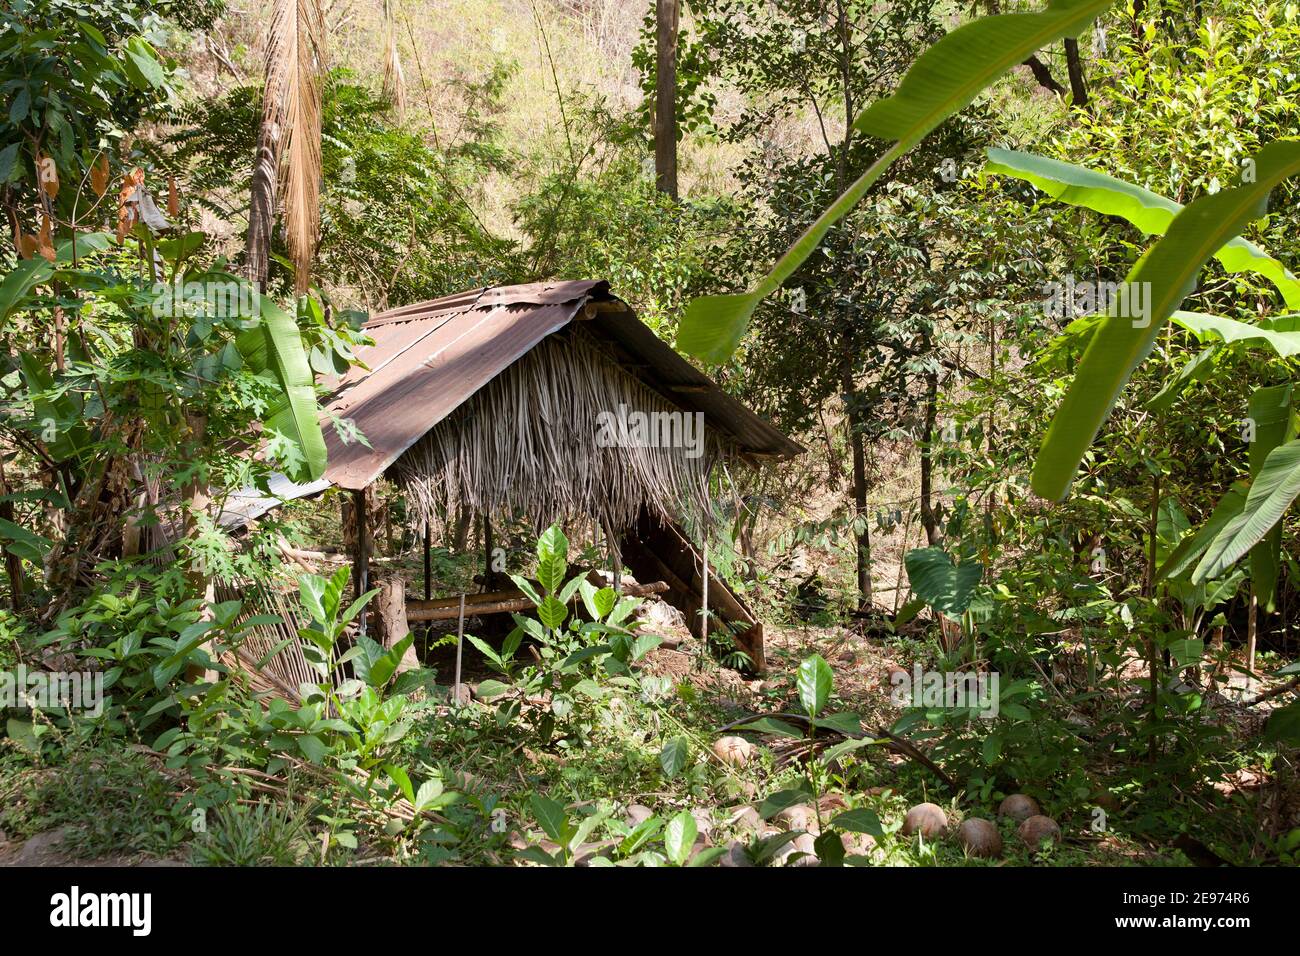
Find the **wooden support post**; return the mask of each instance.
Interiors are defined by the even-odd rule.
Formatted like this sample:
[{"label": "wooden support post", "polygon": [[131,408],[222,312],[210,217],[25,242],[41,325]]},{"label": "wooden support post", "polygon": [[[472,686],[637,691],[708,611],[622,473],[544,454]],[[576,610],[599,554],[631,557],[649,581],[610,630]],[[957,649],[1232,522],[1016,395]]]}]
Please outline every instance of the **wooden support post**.
[{"label": "wooden support post", "polygon": [[464,626],[465,596],[462,592],[460,598],[458,616],[458,626],[456,659],[454,681],[452,689],[452,697],[453,707],[458,710],[462,702],[462,689],[461,685],[462,673],[462,654]]},{"label": "wooden support post", "polygon": [[[353,575],[354,593],[359,598],[369,588],[370,572],[369,566],[370,550],[369,515],[366,489],[354,490],[352,499],[354,527],[353,554]],[[366,634],[366,611],[364,607],[357,618],[360,634]]]},{"label": "wooden support post", "polygon": [[702,589],[701,630],[702,643],[707,652],[709,625],[709,589],[710,571],[708,554],[709,550],[708,530],[705,530],[702,551]]},{"label": "wooden support post", "polygon": [[430,522],[426,520],[424,528],[423,545],[424,599],[429,601],[432,596],[431,555],[431,533]]}]

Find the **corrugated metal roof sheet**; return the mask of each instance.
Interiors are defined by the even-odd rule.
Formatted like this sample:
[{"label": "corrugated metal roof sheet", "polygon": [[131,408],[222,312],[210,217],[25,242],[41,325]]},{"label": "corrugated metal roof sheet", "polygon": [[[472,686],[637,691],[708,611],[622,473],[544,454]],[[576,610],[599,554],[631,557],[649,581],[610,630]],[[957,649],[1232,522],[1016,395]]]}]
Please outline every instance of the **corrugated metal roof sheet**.
[{"label": "corrugated metal roof sheet", "polygon": [[376,344],[358,350],[358,357],[368,368],[354,367],[335,383],[326,407],[331,415],[351,420],[371,444],[346,443],[326,424],[328,462],[325,479],[346,489],[362,489],[384,473],[407,449],[470,396],[546,337],[579,317],[590,320],[589,329],[625,357],[630,372],[686,410],[704,412],[706,422],[750,455],[790,457],[804,449],[727,394],[658,338],[622,301],[611,295],[606,282],[570,281],[483,289],[398,308],[371,317],[365,328]]}]

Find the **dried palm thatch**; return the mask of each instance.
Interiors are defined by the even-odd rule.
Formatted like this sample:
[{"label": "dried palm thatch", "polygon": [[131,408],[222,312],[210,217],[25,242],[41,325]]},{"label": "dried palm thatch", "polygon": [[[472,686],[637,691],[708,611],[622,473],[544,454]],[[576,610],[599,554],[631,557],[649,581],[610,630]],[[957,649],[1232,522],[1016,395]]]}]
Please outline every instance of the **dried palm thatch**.
[{"label": "dried palm thatch", "polygon": [[[696,419],[684,423],[686,412],[621,368],[591,335],[579,327],[571,327],[544,340],[472,396],[400,457],[388,475],[407,493],[409,505],[422,520],[432,520],[461,503],[496,520],[525,516],[541,528],[557,522],[590,520],[613,532],[633,527],[643,506],[658,516],[710,523],[709,478],[715,462],[733,450],[715,431]],[[635,432],[619,432],[611,443],[609,423],[626,421],[639,411],[661,427],[699,428],[697,432],[677,432],[696,439],[689,448],[684,441],[660,441],[669,433],[661,429],[651,441],[639,441]]]},{"label": "dried palm thatch", "polygon": [[321,137],[322,77],[325,66],[325,30],[321,0],[275,0],[267,43],[263,112],[254,176],[248,251],[253,279],[265,280],[265,261],[275,207],[273,183],[278,182],[288,249],[296,271],[296,291],[303,294],[308,288],[311,262],[320,238],[319,195],[321,172]]},{"label": "dried palm thatch", "polygon": [[316,683],[319,679],[305,658],[297,631],[309,623],[300,619],[287,594],[274,587],[247,581],[235,582],[215,582],[215,596],[218,601],[239,600],[245,605],[236,623],[242,624],[255,615],[278,616],[279,622],[254,625],[238,648],[227,653],[222,660],[224,664],[247,675],[251,689],[260,693],[268,693],[289,700],[297,700],[299,684]]},{"label": "dried palm thatch", "polygon": [[383,75],[381,88],[383,95],[392,106],[399,120],[405,116],[406,104],[405,78],[397,42],[396,17],[396,0],[384,0],[383,7],[384,35],[385,50]]}]

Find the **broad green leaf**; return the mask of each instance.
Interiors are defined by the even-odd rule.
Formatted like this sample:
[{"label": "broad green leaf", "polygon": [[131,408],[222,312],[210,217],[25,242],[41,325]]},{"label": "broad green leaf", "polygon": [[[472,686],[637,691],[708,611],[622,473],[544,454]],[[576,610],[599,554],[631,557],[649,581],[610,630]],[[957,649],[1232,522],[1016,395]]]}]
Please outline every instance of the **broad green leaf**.
[{"label": "broad green leaf", "polygon": [[487,701],[500,696],[506,693],[510,690],[510,685],[504,683],[493,679],[488,679],[479,683],[476,695],[479,699]]},{"label": "broad green leaf", "polygon": [[603,616],[599,612],[595,598],[597,591],[596,587],[584,578],[579,583],[578,590],[589,618],[594,621],[598,620]]},{"label": "broad green leaf", "polygon": [[832,826],[842,830],[871,834],[874,837],[884,837],[883,827],[877,814],[869,808],[858,808],[840,813],[831,822]]},{"label": "broad green leaf", "polygon": [[5,519],[0,519],[0,542],[5,550],[36,565],[42,565],[53,542],[39,535],[33,533],[13,522]]},{"label": "broad green leaf", "polygon": [[669,820],[664,829],[664,845],[668,858],[679,867],[685,863],[695,842],[698,831],[696,822],[690,811],[681,811]]},{"label": "broad green leaf", "polygon": [[1188,571],[1208,548],[1227,523],[1240,514],[1245,504],[1247,488],[1246,482],[1236,482],[1225,494],[1204,524],[1194,533],[1183,538],[1158,571],[1155,579],[1176,578]]},{"label": "broad green leaf", "polygon": [[956,566],[950,555],[941,548],[934,546],[907,551],[904,561],[912,591],[934,609],[951,617],[958,617],[968,609],[975,590],[983,575],[983,566],[971,561]]},{"label": "broad green leaf", "polygon": [[800,701],[809,717],[815,717],[824,707],[830,695],[833,685],[833,672],[830,666],[820,655],[814,654],[803,661],[798,669],[796,682]]},{"label": "broad green leaf", "polygon": [[769,819],[781,811],[806,802],[810,799],[811,793],[806,782],[797,787],[773,793],[763,800],[758,809],[759,814],[764,820]]},{"label": "broad green leaf", "polygon": [[683,316],[676,342],[679,349],[713,364],[727,361],[739,343],[758,303],[789,279],[837,221],[849,212],[896,159],[905,154],[948,117],[967,106],[979,93],[1039,49],[1065,37],[1076,37],[1112,4],[1113,0],[1055,0],[1043,12],[990,15],[963,25],[944,36],[915,61],[893,95],[872,104],[856,118],[856,130],[894,143],[805,231],[751,290],[740,294],[704,296],[691,301]]},{"label": "broad green leaf", "polygon": [[606,586],[601,588],[596,592],[594,600],[598,618],[603,618],[609,615],[614,609],[616,605],[618,595],[614,588]]},{"label": "broad green leaf", "polygon": [[663,747],[659,756],[659,762],[667,778],[672,779],[679,775],[689,762],[690,756],[690,748],[689,741],[684,736],[678,736],[667,741]]},{"label": "broad green leaf", "polygon": [[250,372],[275,382],[280,391],[279,398],[269,406],[263,417],[264,426],[281,436],[297,449],[299,460],[288,467],[289,477],[296,481],[317,480],[323,473],[326,465],[327,453],[319,421],[314,379],[296,322],[290,314],[281,309],[267,296],[260,297],[262,320],[258,326],[237,336],[236,347]]},{"label": "broad green leaf", "polygon": [[[1179,310],[1173,314],[1170,321],[1194,333],[1202,342],[1219,341],[1229,345],[1239,344],[1267,344],[1279,357],[1287,358],[1300,353],[1300,331],[1277,331],[1268,319],[1256,324],[1249,324],[1218,316]],[[1286,316],[1273,321],[1294,318]]]},{"label": "broad green leaf", "polygon": [[1255,157],[1256,181],[1199,198],[1177,215],[1163,238],[1139,260],[1126,278],[1131,287],[1145,288],[1145,316],[1136,319],[1119,315],[1123,302],[1116,302],[1094,335],[1080,363],[1074,381],[1053,418],[1042,443],[1031,480],[1033,490],[1046,499],[1059,500],[1065,497],[1081,460],[1137,366],[1147,356],[1166,320],[1195,288],[1198,276],[1206,260],[1250,223],[1264,216],[1270,192],[1278,183],[1300,171],[1300,140],[1278,140],[1264,147]]},{"label": "broad green leaf", "polygon": [[801,730],[786,722],[772,717],[762,717],[740,726],[738,729],[798,739],[804,736]]},{"label": "broad green leaf", "polygon": [[487,658],[500,668],[505,668],[505,663],[501,657],[492,646],[485,641],[472,635],[465,635],[466,639]]},{"label": "broad green leaf", "polygon": [[563,556],[551,553],[545,553],[538,559],[537,576],[539,582],[546,591],[554,594],[559,591],[564,582],[564,578],[567,571],[567,564]]},{"label": "broad green leaf", "polygon": [[1263,739],[1268,742],[1285,742],[1293,745],[1300,744],[1300,701],[1297,701],[1276,710],[1269,716],[1264,728]]},{"label": "broad green leaf", "polygon": [[441,781],[435,778],[430,778],[421,785],[412,802],[416,810],[420,811],[432,807],[443,795],[443,785]]},{"label": "broad green leaf", "polygon": [[1204,640],[1199,638],[1183,638],[1172,642],[1166,647],[1178,667],[1186,667],[1199,663],[1204,653]]},{"label": "broad green leaf", "polygon": [[[992,173],[1009,175],[1027,182],[1061,202],[1124,219],[1148,235],[1163,235],[1173,220],[1184,207],[1179,203],[1141,187],[1083,167],[1026,152],[989,148],[987,170]],[[1255,272],[1268,278],[1278,289],[1289,308],[1300,308],[1300,281],[1264,250],[1244,239],[1236,236],[1213,254],[1228,273]]]},{"label": "broad green leaf", "polygon": [[727,852],[727,847],[708,847],[702,849],[692,857],[686,865],[692,868],[697,868],[709,866]]},{"label": "broad green leaf", "polygon": [[559,525],[555,524],[548,528],[538,539],[537,552],[539,559],[544,559],[550,556],[555,556],[563,560],[567,559],[568,549],[568,542]]},{"label": "broad green leaf", "polygon": [[297,741],[299,749],[309,762],[316,764],[320,764],[328,753],[330,749],[317,737],[310,734],[298,736]]},{"label": "broad green leaf", "polygon": [[392,781],[397,784],[402,793],[409,802],[416,804],[415,795],[412,782],[406,770],[398,766],[390,764],[384,764],[384,770]]},{"label": "broad green leaf", "polygon": [[137,36],[131,38],[125,45],[126,58],[123,63],[132,82],[141,90],[147,90],[153,87],[161,87],[165,81],[165,73],[154,49],[143,37]]},{"label": "broad green leaf", "polygon": [[1300,491],[1300,440],[1293,440],[1276,448],[1268,455],[1250,488],[1242,511],[1225,525],[1211,544],[1192,575],[1192,583],[1199,583],[1217,578],[1267,535],[1269,531],[1281,518]]},{"label": "broad green leaf", "polygon": [[860,715],[850,712],[843,712],[816,719],[817,728],[828,728],[842,734],[850,736],[862,733]]},{"label": "broad green leaf", "polygon": [[537,609],[538,617],[545,626],[553,630],[561,627],[568,615],[568,608],[553,596],[548,595]]},{"label": "broad green leaf", "polygon": [[530,803],[534,817],[545,833],[554,841],[562,846],[567,843],[568,821],[567,816],[562,805],[539,794],[533,792],[530,796]]},{"label": "broad green leaf", "polygon": [[[1255,429],[1249,448],[1250,475],[1252,480],[1256,478],[1272,450],[1296,437],[1295,418],[1292,399],[1293,385],[1289,384],[1257,388],[1249,401],[1248,417]],[[1260,607],[1271,614],[1275,609],[1276,586],[1280,568],[1280,554],[1282,543],[1282,524],[1279,520],[1250,552],[1250,572],[1251,586]]]},{"label": "broad green leaf", "polygon": [[0,185],[6,184],[10,179],[15,169],[18,150],[21,143],[15,140],[0,151]]},{"label": "broad green leaf", "polygon": [[803,736],[803,732],[798,727],[784,721],[780,721],[774,717],[760,717],[755,721],[743,724],[735,730],[750,730],[758,734],[774,734],[780,737],[792,737],[796,740]]},{"label": "broad green leaf", "polygon": [[21,304],[29,292],[38,285],[48,280],[53,274],[54,266],[42,257],[37,257],[19,261],[5,276],[0,285],[0,322],[4,322]]},{"label": "broad green leaf", "polygon": [[42,728],[30,721],[24,721],[9,717],[6,722],[6,731],[9,738],[24,749],[33,754],[38,754],[40,750],[40,744],[38,736]]}]

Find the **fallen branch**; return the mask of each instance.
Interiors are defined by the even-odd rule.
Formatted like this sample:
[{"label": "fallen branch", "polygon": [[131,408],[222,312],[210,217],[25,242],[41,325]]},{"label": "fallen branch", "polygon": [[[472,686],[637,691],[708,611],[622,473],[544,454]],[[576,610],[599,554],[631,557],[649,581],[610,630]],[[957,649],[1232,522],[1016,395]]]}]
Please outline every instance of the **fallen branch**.
[{"label": "fallen branch", "polygon": [[[850,739],[884,738],[887,748],[919,763],[940,778],[949,789],[954,791],[958,789],[956,781],[912,743],[883,728],[877,728],[872,731],[855,734],[827,727],[840,735]],[[786,718],[800,720],[813,725],[814,721],[806,715],[788,712],[779,712],[775,714],[763,715],[753,715],[730,723],[717,729],[719,733],[732,729],[765,717],[774,718]]]}]

